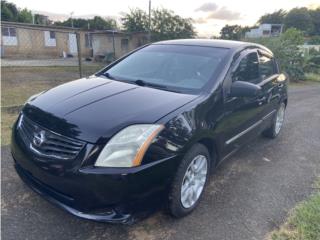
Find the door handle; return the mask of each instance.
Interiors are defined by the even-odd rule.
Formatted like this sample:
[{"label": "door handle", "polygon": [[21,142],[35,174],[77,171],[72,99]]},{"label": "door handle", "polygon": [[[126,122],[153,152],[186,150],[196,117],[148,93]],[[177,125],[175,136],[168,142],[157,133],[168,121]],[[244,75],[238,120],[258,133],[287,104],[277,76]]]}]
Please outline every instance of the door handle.
[{"label": "door handle", "polygon": [[260,106],[265,102],[266,98],[267,100],[266,96],[261,96],[263,97],[260,97],[257,99],[259,107]]},{"label": "door handle", "polygon": [[266,100],[266,96],[261,96],[263,97],[259,97],[257,100],[258,102],[262,102]]}]

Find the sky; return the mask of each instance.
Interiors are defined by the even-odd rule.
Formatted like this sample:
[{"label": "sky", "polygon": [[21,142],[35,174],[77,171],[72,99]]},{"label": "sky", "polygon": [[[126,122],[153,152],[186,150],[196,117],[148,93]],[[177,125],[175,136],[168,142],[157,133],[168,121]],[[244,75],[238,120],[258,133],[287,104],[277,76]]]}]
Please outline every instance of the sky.
[{"label": "sky", "polygon": [[[320,5],[320,0],[269,0],[265,1],[241,0],[236,1],[234,0],[198,0],[194,1],[182,0],[152,0],[152,8],[164,7],[172,10],[183,17],[193,18],[195,28],[199,37],[209,37],[214,35],[218,36],[222,27],[227,24],[235,24],[251,26],[255,24],[261,15],[275,11],[281,8],[285,10],[289,10],[295,7],[305,7],[314,8]],[[69,17],[73,11],[73,17],[88,17],[96,15],[105,17],[110,16],[120,19],[122,12],[127,12],[132,8],[140,8],[146,11],[148,10],[148,4],[149,0],[106,0],[108,1],[94,0],[87,1],[81,0],[56,0],[52,1],[44,0],[8,0],[14,3],[20,8],[27,8],[31,10],[35,13],[41,13],[47,15],[54,20],[63,20]]]}]

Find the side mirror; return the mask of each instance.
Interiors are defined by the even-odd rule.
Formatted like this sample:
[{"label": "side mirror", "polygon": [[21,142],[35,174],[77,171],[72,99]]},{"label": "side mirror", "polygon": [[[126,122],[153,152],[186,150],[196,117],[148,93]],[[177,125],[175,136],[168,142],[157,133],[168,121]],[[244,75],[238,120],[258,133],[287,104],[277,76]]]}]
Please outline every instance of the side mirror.
[{"label": "side mirror", "polygon": [[253,97],[257,96],[261,89],[261,87],[255,84],[247,82],[241,81],[236,81],[232,83],[231,87],[230,96],[233,97]]}]

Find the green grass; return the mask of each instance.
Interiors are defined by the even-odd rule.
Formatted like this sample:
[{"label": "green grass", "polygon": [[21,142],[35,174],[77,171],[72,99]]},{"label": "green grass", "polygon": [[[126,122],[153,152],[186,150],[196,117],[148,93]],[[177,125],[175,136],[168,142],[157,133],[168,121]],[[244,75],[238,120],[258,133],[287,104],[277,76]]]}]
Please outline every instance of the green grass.
[{"label": "green grass", "polygon": [[312,73],[306,73],[305,76],[307,81],[319,82],[320,84],[320,74]]},{"label": "green grass", "polygon": [[11,132],[12,126],[17,117],[17,114],[11,114],[4,111],[2,111],[1,116],[1,145],[6,145],[10,144],[11,136]]},{"label": "green grass", "polygon": [[[72,80],[78,79],[79,77],[78,67],[68,66],[66,67],[2,67],[1,70],[1,139],[1,145],[6,145],[10,143],[12,125],[17,117],[18,111],[12,110],[14,106],[21,106],[32,95]],[[83,66],[84,77],[90,75],[101,69],[101,65],[96,65],[94,66]]]},{"label": "green grass", "polygon": [[315,186],[317,190],[310,198],[303,202],[297,205],[297,207],[291,212],[287,221],[284,225],[280,227],[280,229],[272,233],[270,239],[275,240],[320,240],[320,179]]},{"label": "green grass", "polygon": [[[3,107],[20,105],[24,103],[30,96],[39,92],[46,90],[63,83],[79,78],[79,73],[77,67],[71,67],[6,67],[2,68],[2,89],[1,106]],[[102,66],[86,66],[83,70],[85,77],[97,71]]]}]

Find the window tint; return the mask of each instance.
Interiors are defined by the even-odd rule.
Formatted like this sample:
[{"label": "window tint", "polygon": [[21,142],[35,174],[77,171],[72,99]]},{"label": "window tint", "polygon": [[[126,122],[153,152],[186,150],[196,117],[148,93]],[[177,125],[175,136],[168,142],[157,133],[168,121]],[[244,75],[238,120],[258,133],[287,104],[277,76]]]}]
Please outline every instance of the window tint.
[{"label": "window tint", "polygon": [[259,67],[261,79],[263,80],[275,74],[275,66],[274,61],[273,59],[263,55],[259,56]]},{"label": "window tint", "polygon": [[194,92],[203,88],[210,80],[215,73],[218,74],[221,70],[221,63],[228,52],[228,49],[220,48],[194,46],[172,45],[163,45],[158,44],[148,46],[130,55],[115,65],[110,68],[107,72],[116,79],[129,81],[142,80],[147,83],[161,85],[173,90]]},{"label": "window tint", "polygon": [[260,81],[259,72],[259,66],[257,53],[253,52],[247,55],[240,61],[239,65],[234,73],[232,77],[232,81],[244,81],[253,83],[257,83]]}]

